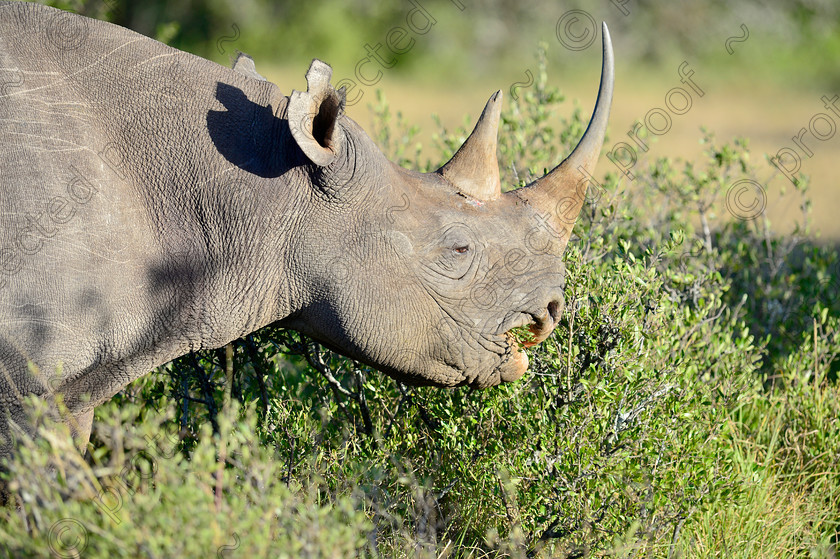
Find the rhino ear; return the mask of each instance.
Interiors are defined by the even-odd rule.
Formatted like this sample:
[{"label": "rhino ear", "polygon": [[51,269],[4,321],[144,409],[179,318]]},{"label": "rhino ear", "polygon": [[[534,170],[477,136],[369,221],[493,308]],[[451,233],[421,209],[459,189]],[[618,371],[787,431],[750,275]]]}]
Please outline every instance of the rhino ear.
[{"label": "rhino ear", "polygon": [[344,88],[337,91],[330,85],[331,67],[322,61],[314,59],[306,75],[307,85],[307,92],[293,91],[290,97],[287,114],[290,130],[295,141],[307,157],[315,164],[321,166],[329,165],[340,151],[344,140],[343,135],[337,124],[338,119],[343,115],[346,99]]}]

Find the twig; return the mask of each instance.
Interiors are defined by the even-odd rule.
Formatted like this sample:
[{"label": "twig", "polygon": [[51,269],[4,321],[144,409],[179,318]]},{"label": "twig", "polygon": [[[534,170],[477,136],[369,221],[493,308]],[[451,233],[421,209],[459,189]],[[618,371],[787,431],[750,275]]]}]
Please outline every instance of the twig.
[{"label": "twig", "polygon": [[313,343],[311,351],[308,343],[303,345],[302,352],[310,366],[313,368],[327,380],[334,393],[336,402],[348,421],[352,423],[353,419],[344,402],[339,395],[353,397],[352,393],[341,385],[341,384],[332,374],[327,364],[324,363],[318,350],[319,346],[317,343]]},{"label": "twig", "polygon": [[[225,393],[223,403],[223,414],[227,420],[229,415],[233,378],[233,344],[232,342],[225,345],[225,366],[226,382]],[[217,513],[221,512],[223,476],[226,459],[226,440],[224,434],[220,438],[220,448],[216,473],[215,496],[214,500]]]},{"label": "twig", "polygon": [[679,534],[683,525],[686,521],[693,513],[697,508],[692,508],[687,515],[681,518],[679,522],[676,525],[673,533],[670,548],[669,546],[668,559],[669,559],[673,556],[674,548],[676,542],[679,536]]},{"label": "twig", "polygon": [[[324,363],[318,350],[318,345],[317,343],[313,345],[313,351],[310,353],[308,343],[306,347],[305,355],[311,366],[325,378],[334,390],[341,394],[350,397],[354,395],[342,385],[333,375],[328,366]],[[314,357],[313,359],[312,353],[314,353]]]},{"label": "twig", "polygon": [[258,349],[255,344],[251,334],[245,338],[245,344],[249,353],[256,374],[261,396],[263,412],[263,417],[266,417],[268,413],[268,407],[269,397],[265,381],[265,372],[262,366],[262,360],[260,357]]},{"label": "twig", "polygon": [[198,360],[197,354],[193,353],[191,356],[193,366],[196,371],[208,409],[209,414],[214,433],[219,433],[219,428],[217,419],[218,411],[214,396],[212,383]]},{"label": "twig", "polygon": [[366,400],[364,388],[364,374],[360,368],[354,368],[355,375],[357,382],[358,389],[355,395],[355,398],[359,405],[362,416],[366,434],[372,437],[374,432],[372,422]]},{"label": "twig", "polygon": [[392,429],[396,418],[403,404],[407,398],[405,394],[403,394],[398,402],[394,410],[393,414],[391,414],[388,425],[383,435],[385,439],[389,438]]},{"label": "twig", "polygon": [[509,525],[511,533],[514,529],[514,528],[520,526],[520,512],[516,504],[515,496],[510,494],[510,493],[504,482],[498,472],[496,472],[496,477]]},{"label": "twig", "polygon": [[[433,420],[423,406],[416,404],[421,418],[428,428],[433,431],[437,431],[438,427],[437,422]],[[402,395],[407,398],[409,405],[413,402],[413,399],[406,389],[405,385],[401,382],[397,382],[397,385]]]}]

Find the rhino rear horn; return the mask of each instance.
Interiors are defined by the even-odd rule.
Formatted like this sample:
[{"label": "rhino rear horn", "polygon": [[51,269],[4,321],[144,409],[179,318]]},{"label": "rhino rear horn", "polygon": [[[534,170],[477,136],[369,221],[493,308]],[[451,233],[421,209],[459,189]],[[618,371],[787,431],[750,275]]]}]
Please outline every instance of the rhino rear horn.
[{"label": "rhino rear horn", "polygon": [[494,200],[501,196],[501,187],[497,156],[497,139],[503,93],[499,90],[490,97],[473,131],[461,147],[447,163],[437,171],[463,194],[482,201]]},{"label": "rhino rear horn", "polygon": [[508,193],[525,200],[542,213],[546,214],[552,223],[552,228],[562,239],[563,249],[570,237],[573,226],[583,206],[588,185],[593,180],[592,175],[601,150],[609,116],[614,82],[614,69],[613,52],[608,29],[605,22],[602,26],[603,42],[603,56],[600,86],[595,108],[585,133],[571,154],[556,167],[544,176],[524,187]]},{"label": "rhino rear horn", "polygon": [[336,125],[339,118],[343,115],[346,102],[344,87],[337,91],[329,84],[332,72],[331,66],[314,58],[306,75],[307,85],[307,92],[293,91],[290,97],[287,114],[290,130],[295,141],[306,156],[315,164],[321,166],[328,166],[341,150],[343,137]]}]

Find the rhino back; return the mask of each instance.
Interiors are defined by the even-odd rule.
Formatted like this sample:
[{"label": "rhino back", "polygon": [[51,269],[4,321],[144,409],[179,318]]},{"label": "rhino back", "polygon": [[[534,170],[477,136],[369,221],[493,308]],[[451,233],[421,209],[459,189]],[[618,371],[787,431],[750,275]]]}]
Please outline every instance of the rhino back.
[{"label": "rhino back", "polygon": [[[248,258],[252,250],[235,227],[265,210],[262,179],[281,175],[285,170],[270,148],[254,138],[276,136],[280,121],[274,115],[284,98],[273,84],[246,77],[208,61],[177,50],[119,27],[31,3],[0,3],[0,369],[0,387],[11,380],[23,393],[57,389],[106,368],[116,377],[84,388],[100,401],[126,383],[120,372],[152,367],[197,346],[203,304],[198,295],[237,280],[217,281],[225,269],[223,258]],[[25,373],[28,359],[50,377],[63,367],[62,377],[49,381]]]}]

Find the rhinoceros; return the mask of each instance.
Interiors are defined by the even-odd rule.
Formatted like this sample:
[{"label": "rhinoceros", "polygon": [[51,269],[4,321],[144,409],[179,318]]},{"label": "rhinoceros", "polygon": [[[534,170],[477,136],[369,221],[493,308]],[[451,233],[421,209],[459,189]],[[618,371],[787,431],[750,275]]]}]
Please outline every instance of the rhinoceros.
[{"label": "rhinoceros", "polygon": [[335,350],[408,383],[482,388],[521,378],[529,359],[510,331],[529,326],[534,344],[550,335],[564,310],[564,252],[602,146],[612,96],[614,56],[605,24],[600,88],[592,118],[579,144],[555,169],[528,185],[503,194],[496,155],[502,92],[493,93],[464,145],[435,173],[414,172],[390,162],[362,128],[344,114],[346,93],[331,86],[331,67],[315,59],[306,73],[306,89],[286,95],[259,74],[250,58],[241,55],[230,69],[120,27],[40,5],[13,1],[0,6],[0,436],[16,424],[27,430],[21,399],[30,394],[48,399],[62,394],[68,424],[82,446],[88,440],[94,408],[148,371],[188,352],[220,346],[269,324],[297,330]]}]

